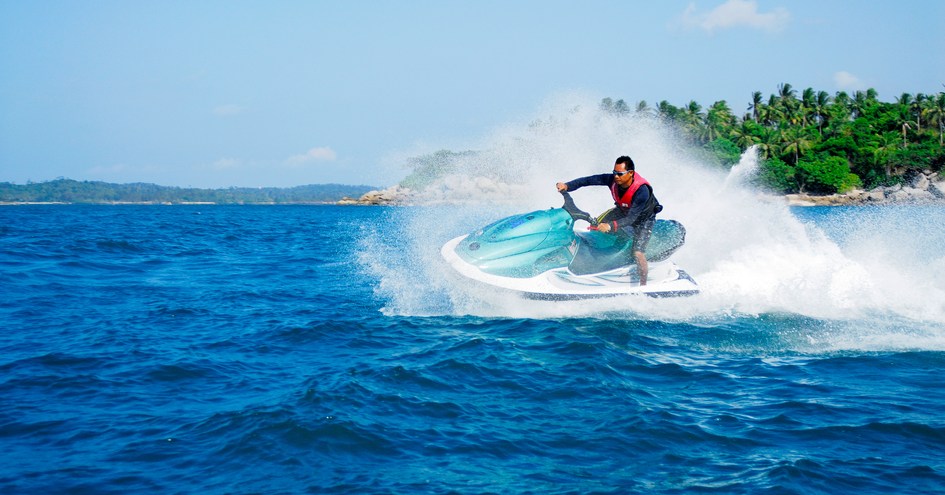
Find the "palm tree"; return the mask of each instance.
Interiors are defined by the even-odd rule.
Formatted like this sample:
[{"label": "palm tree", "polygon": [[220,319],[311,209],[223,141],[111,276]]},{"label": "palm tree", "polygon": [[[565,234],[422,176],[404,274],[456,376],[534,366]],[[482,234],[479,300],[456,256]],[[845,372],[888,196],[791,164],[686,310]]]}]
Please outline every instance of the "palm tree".
[{"label": "palm tree", "polygon": [[850,110],[852,101],[847,93],[843,91],[840,91],[835,94],[834,101],[834,108],[839,109],[839,114],[844,120],[848,120],[851,116],[851,110]]},{"label": "palm tree", "polygon": [[707,139],[710,141],[727,134],[729,129],[735,124],[736,119],[724,99],[713,104],[706,113],[705,122]]},{"label": "palm tree", "polygon": [[743,149],[746,149],[753,145],[758,144],[761,140],[758,136],[756,130],[760,125],[749,119],[743,119],[739,125],[732,128],[731,135],[736,145]]},{"label": "palm tree", "polygon": [[816,106],[816,91],[812,88],[808,87],[802,92],[801,106],[802,124],[806,126],[810,123],[810,119],[814,114],[814,110]]},{"label": "palm tree", "polygon": [[917,133],[921,133],[921,118],[923,113],[925,101],[928,97],[922,93],[917,93],[913,101],[910,106],[910,109],[916,117]]},{"label": "palm tree", "polygon": [[854,119],[862,116],[867,106],[867,99],[866,94],[862,91],[856,91],[854,95],[851,107]]},{"label": "palm tree", "polygon": [[926,107],[927,125],[930,126],[937,126],[939,131],[940,145],[941,146],[945,145],[945,140],[943,140],[943,136],[945,136],[945,92],[936,94],[938,96],[928,98]]},{"label": "palm tree", "polygon": [[752,101],[747,109],[752,110],[752,115],[755,121],[758,122],[760,117],[762,106],[764,105],[763,100],[763,96],[760,91],[756,91],[752,93]]},{"label": "palm tree", "polygon": [[635,112],[641,115],[650,116],[653,114],[653,110],[648,104],[645,100],[640,100],[636,105]]},{"label": "palm tree", "polygon": [[786,120],[793,125],[798,121],[798,114],[797,110],[799,105],[796,99],[796,93],[797,93],[789,83],[779,84],[778,99],[782,108],[783,115]]},{"label": "palm tree", "polygon": [[804,114],[801,102],[796,99],[783,100],[783,119],[791,126],[799,126],[804,124]]},{"label": "palm tree", "polygon": [[613,113],[620,115],[625,115],[629,113],[630,109],[626,102],[622,99],[618,99],[614,104]]},{"label": "palm tree", "polygon": [[822,137],[822,129],[828,114],[827,111],[831,99],[829,95],[826,91],[819,91],[816,96],[813,105],[813,112],[816,122],[817,120],[819,133]]},{"label": "palm tree", "polygon": [[683,110],[683,125],[686,130],[695,141],[701,141],[705,136],[705,128],[704,123],[705,115],[702,111],[702,106],[692,99],[687,106]]},{"label": "palm tree", "polygon": [[903,116],[907,115],[914,99],[913,95],[904,92],[901,96],[896,99],[896,103],[901,107],[901,112]]},{"label": "palm tree", "polygon": [[776,126],[784,116],[784,112],[778,96],[772,94],[769,97],[768,103],[763,108],[763,116],[762,114],[763,123],[768,126]]},{"label": "palm tree", "polygon": [[781,131],[777,129],[766,128],[762,138],[757,144],[762,157],[766,159],[778,156],[780,153]]},{"label": "palm tree", "polygon": [[663,100],[658,103],[656,109],[659,117],[666,121],[670,121],[676,119],[680,111],[679,109],[665,100]]},{"label": "palm tree", "polygon": [[879,136],[878,146],[874,152],[874,164],[884,163],[885,167],[885,177],[889,178],[891,174],[890,164],[887,156],[898,148],[898,137],[895,132],[888,132]]},{"label": "palm tree", "polygon": [[784,143],[782,150],[783,153],[792,153],[794,159],[793,164],[796,165],[799,160],[799,156],[811,148],[813,143],[805,133],[803,128],[797,127],[791,127],[782,134],[782,143]]}]

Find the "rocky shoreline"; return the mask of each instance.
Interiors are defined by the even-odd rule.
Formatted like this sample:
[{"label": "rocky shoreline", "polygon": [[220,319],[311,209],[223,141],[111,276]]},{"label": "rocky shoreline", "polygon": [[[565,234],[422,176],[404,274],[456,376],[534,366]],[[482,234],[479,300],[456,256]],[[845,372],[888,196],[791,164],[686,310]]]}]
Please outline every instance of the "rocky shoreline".
[{"label": "rocky shoreline", "polygon": [[413,192],[409,189],[396,185],[382,190],[373,190],[364,194],[357,199],[346,197],[336,203],[340,205],[376,206],[383,205],[405,205],[409,203]]},{"label": "rocky shoreline", "polygon": [[[821,195],[800,193],[782,196],[790,206],[831,206],[854,205],[911,204],[945,204],[945,175],[927,170],[910,175],[904,184],[887,187],[879,187],[869,190],[855,189],[843,194]],[[382,206],[403,206],[423,201],[418,199],[412,190],[395,185],[386,189],[369,191],[357,199],[347,197],[335,203],[339,205]]]},{"label": "rocky shoreline", "polygon": [[860,205],[905,204],[945,204],[945,178],[940,174],[926,170],[907,177],[906,183],[887,187],[878,187],[870,190],[854,189],[845,194],[822,195],[800,194],[790,194],[784,196],[789,205],[796,206],[827,206]]}]

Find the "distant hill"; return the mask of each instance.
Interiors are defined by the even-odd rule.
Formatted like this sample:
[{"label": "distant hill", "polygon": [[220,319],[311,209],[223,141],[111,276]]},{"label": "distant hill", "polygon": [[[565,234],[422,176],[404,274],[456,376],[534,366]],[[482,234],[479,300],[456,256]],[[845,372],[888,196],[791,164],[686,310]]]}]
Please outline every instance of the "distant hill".
[{"label": "distant hill", "polygon": [[283,188],[255,188],[235,187],[219,189],[182,188],[143,183],[117,184],[95,181],[79,181],[68,179],[57,179],[50,181],[20,185],[9,183],[0,183],[0,203],[54,202],[96,204],[121,203],[173,203],[260,204],[307,204],[334,203],[346,197],[357,198],[376,187],[362,185],[317,184]]}]

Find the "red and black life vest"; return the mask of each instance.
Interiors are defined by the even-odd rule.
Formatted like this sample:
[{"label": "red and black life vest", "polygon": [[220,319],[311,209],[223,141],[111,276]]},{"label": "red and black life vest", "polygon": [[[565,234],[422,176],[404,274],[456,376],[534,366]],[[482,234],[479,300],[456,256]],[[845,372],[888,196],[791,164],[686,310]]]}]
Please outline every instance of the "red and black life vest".
[{"label": "red and black life vest", "polygon": [[[648,188],[650,193],[649,198],[644,208],[635,219],[633,219],[631,225],[636,225],[647,221],[663,209],[656,198],[652,187],[646,179],[635,173],[634,178],[628,189],[621,194],[619,192],[619,187],[615,181],[611,184],[610,189],[616,205],[616,209],[624,214],[628,214],[634,196],[639,189],[644,186]],[[616,230],[616,221],[614,227]]]},{"label": "red and black life vest", "polygon": [[616,181],[613,181],[610,187],[616,206],[624,210],[630,208],[632,201],[634,195],[641,186],[645,185],[650,187],[651,197],[651,201],[653,200],[652,187],[647,180],[637,173],[634,173],[634,177],[632,182],[628,189],[623,194],[619,194],[619,187]]}]

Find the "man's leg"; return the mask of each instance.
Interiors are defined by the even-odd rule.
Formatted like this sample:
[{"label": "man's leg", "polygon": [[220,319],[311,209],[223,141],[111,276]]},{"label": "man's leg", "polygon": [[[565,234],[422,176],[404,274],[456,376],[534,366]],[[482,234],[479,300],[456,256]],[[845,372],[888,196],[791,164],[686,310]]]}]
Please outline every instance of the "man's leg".
[{"label": "man's leg", "polygon": [[645,286],[647,281],[648,273],[648,266],[646,258],[644,253],[640,251],[634,251],[634,256],[635,256],[638,269],[638,273],[640,278],[640,286]]},{"label": "man's leg", "polygon": [[645,254],[645,250],[649,242],[653,227],[655,222],[655,218],[651,218],[634,229],[633,252],[636,262],[640,279],[640,286],[644,286],[647,284],[648,272],[648,264]]}]

